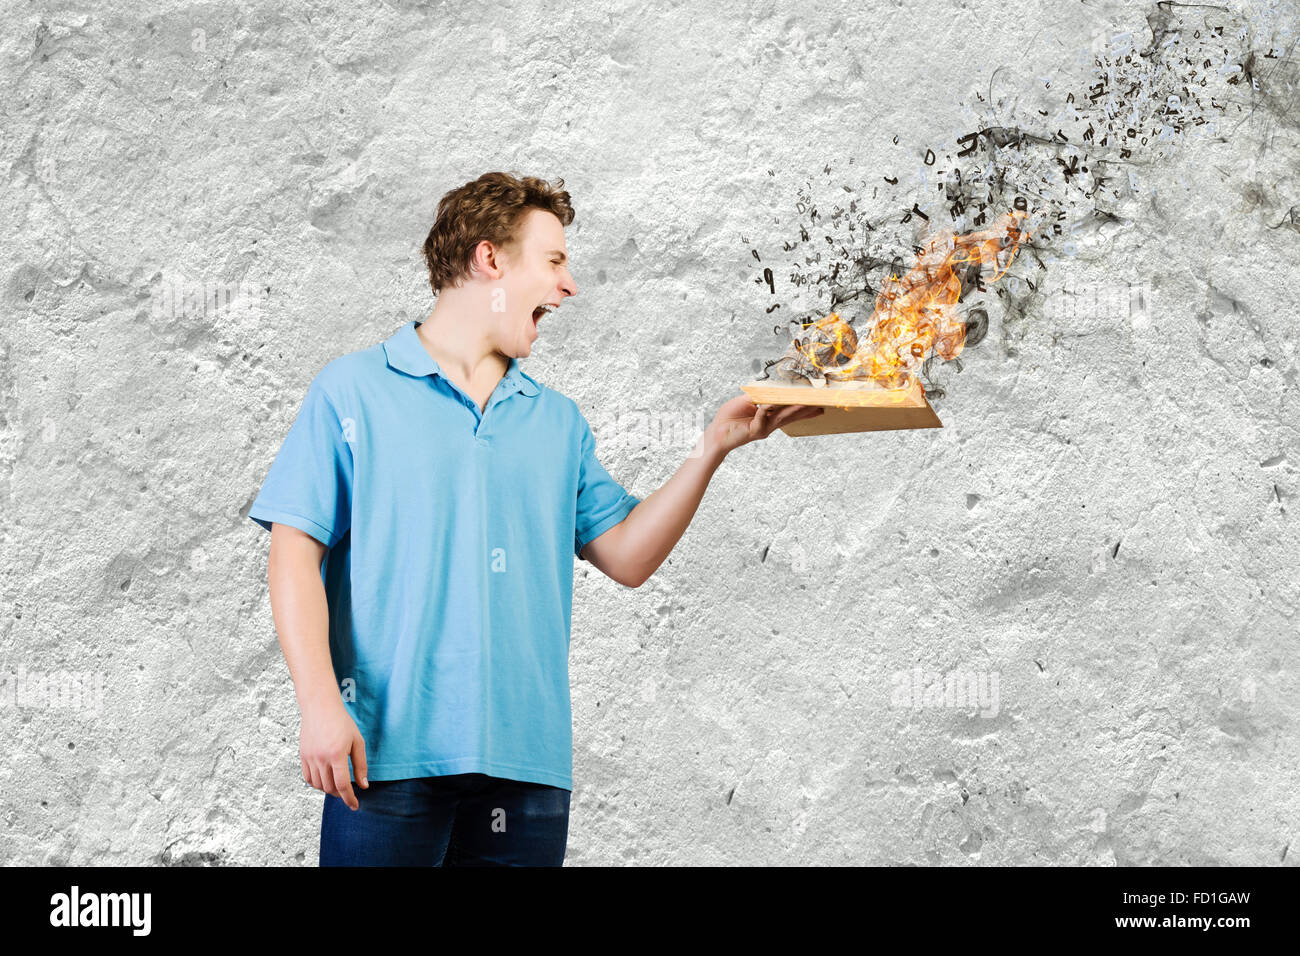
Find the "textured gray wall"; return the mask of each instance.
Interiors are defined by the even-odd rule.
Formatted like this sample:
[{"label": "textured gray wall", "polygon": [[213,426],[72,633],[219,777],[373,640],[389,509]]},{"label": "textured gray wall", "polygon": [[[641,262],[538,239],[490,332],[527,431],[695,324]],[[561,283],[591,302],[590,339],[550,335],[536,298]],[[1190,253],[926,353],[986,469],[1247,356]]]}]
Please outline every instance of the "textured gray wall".
[{"label": "textured gray wall", "polygon": [[[432,307],[416,253],[441,193],[492,168],[566,179],[578,211],[568,239],[580,296],[546,324],[525,370],[580,403],[609,472],[643,497],[672,475],[702,422],[784,347],[767,312],[802,266],[782,245],[799,231],[798,194],[853,166],[863,210],[889,218],[900,200],[866,193],[887,176],[915,184],[927,148],[950,150],[980,109],[1022,112],[1047,77],[1086,90],[1081,54],[1126,29],[1149,41],[1148,5],[1058,2],[610,4],[238,3],[7,3],[0,43],[4,243],[0,340],[0,676],[2,863],[315,863],[321,796],[300,781],[297,707],[272,625],[265,575],[269,539],[245,514],[314,374],[333,356],[373,344]],[[942,430],[796,439],[778,434],[727,459],[672,559],[640,590],[625,590],[579,563],[572,628],[575,782],[568,863],[1293,864],[1300,812],[1297,482],[1297,139],[1293,2],[1238,5],[1262,89],[1237,85],[1216,130],[1144,161],[1115,229],[1087,229],[1076,254],[1034,277],[1042,296],[1004,315],[994,299],[987,339],[943,371]],[[973,676],[987,696],[964,708],[912,692],[954,673]],[[811,284],[784,299],[786,312],[825,306]],[[754,255],[777,274],[770,291]]]}]

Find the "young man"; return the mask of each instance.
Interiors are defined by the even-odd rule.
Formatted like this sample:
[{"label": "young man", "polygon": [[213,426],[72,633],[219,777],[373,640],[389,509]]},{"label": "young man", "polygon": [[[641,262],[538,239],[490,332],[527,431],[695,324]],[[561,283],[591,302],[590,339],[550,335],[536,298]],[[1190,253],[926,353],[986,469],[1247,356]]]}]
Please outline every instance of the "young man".
[{"label": "young man", "polygon": [[567,835],[572,759],[568,658],[574,555],[626,587],[639,587],[665,560],[689,524],[712,475],[728,452],[821,409],[795,405],[773,412],[742,397],[726,402],[675,475],[645,500],[630,494],[605,471],[596,456],[592,429],[574,401],[538,383],[520,368],[548,315],[578,291],[568,266],[564,229],[574,218],[569,193],[542,180],[493,172],[444,195],[423,249],[437,303],[425,322],[405,324],[383,343],[333,360],[316,376],[249,515],[272,534],[268,572],[274,621],[301,709],[300,753],[303,779],[326,794],[321,828],[320,865],[562,865]]}]

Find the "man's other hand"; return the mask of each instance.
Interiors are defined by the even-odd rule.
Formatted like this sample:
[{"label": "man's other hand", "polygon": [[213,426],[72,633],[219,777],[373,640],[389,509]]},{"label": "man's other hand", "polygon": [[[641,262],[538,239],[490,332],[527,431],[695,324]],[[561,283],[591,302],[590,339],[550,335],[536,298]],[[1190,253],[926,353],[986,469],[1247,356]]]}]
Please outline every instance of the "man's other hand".
[{"label": "man's other hand", "polygon": [[367,770],[364,739],[340,699],[337,704],[331,703],[303,712],[300,734],[300,753],[303,777],[312,787],[341,798],[354,811],[360,807],[354,792],[347,762],[350,755],[359,786],[368,789]]}]

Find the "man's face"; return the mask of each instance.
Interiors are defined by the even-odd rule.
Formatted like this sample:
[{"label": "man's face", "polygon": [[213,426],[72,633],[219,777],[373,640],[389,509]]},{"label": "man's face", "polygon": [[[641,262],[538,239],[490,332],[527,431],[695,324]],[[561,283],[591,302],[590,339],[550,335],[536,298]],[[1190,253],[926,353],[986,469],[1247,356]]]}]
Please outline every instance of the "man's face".
[{"label": "man's face", "polygon": [[547,313],[560,305],[566,297],[577,294],[576,284],[568,269],[564,227],[555,215],[543,209],[530,209],[521,221],[514,244],[498,253],[498,261],[504,273],[493,285],[491,309],[497,319],[497,339],[502,352],[515,357],[527,356],[539,334],[539,324],[547,320]]}]

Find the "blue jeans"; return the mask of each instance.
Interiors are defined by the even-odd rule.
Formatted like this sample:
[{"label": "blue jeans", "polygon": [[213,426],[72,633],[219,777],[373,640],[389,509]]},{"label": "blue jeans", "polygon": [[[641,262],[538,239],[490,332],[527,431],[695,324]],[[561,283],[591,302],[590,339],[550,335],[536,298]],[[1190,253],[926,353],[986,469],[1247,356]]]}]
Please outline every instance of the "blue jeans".
[{"label": "blue jeans", "polygon": [[353,812],[341,798],[326,793],[320,835],[320,866],[562,866],[565,854],[571,791],[553,786],[498,778],[480,772],[386,781],[372,780],[368,788],[352,785],[360,807]]}]

